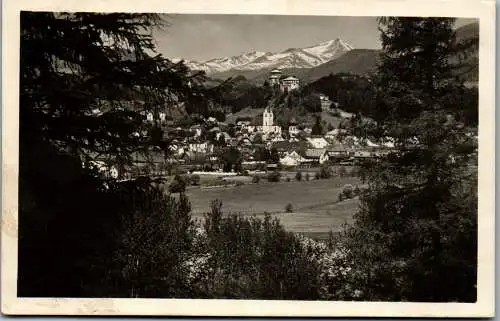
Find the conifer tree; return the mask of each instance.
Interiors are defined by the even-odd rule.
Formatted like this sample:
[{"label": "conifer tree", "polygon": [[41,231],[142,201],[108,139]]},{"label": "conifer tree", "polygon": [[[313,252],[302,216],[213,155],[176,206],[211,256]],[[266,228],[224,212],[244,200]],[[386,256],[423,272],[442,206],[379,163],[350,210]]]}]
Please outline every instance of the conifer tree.
[{"label": "conifer tree", "polygon": [[322,135],[323,133],[323,127],[321,123],[321,116],[316,116],[315,124],[313,125],[311,134],[314,135]]},{"label": "conifer tree", "polygon": [[459,92],[464,98],[470,93],[455,72],[460,66],[461,60],[453,59],[463,52],[464,44],[457,44],[454,33],[454,20],[443,18],[380,18],[383,48],[382,61],[378,70],[377,106],[381,116],[378,120],[377,133],[379,137],[391,136],[396,139],[398,151],[379,161],[370,162],[367,166],[369,188],[363,193],[361,210],[355,217],[355,223],[346,232],[357,270],[353,275],[354,283],[363,290],[364,300],[453,301],[473,302],[476,298],[477,248],[477,155],[474,137],[477,129],[471,120],[463,117],[463,110],[471,107],[461,105]]},{"label": "conifer tree", "polygon": [[[155,125],[158,113],[178,104],[205,101],[208,94],[202,87],[202,75],[192,75],[183,63],[174,63],[155,52],[151,30],[162,25],[161,17],[154,14],[21,12],[20,64],[19,211],[19,266],[18,295],[23,296],[109,296],[105,282],[113,271],[116,277],[121,278],[119,271],[110,269],[112,253],[120,244],[116,236],[123,220],[145,205],[130,202],[147,202],[152,197],[150,181],[136,181],[123,184],[101,177],[89,164],[98,159],[123,167],[130,165],[136,153],[148,153],[152,146],[167,149],[160,127]],[[145,114],[151,112],[155,117],[152,123],[145,122]],[[117,279],[110,278],[109,288]],[[175,205],[164,205],[172,210]],[[166,218],[159,214],[156,218]]]}]

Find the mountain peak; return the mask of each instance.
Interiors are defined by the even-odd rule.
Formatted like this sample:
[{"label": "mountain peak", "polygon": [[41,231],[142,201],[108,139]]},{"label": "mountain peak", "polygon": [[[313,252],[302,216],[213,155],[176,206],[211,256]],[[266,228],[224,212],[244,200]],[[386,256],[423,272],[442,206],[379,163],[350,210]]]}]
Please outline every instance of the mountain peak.
[{"label": "mountain peak", "polygon": [[350,44],[344,40],[340,38],[334,38],[336,39],[324,41],[316,45],[310,47],[317,47],[322,46],[320,47],[327,46],[341,46],[349,50],[351,50],[355,48]]},{"label": "mountain peak", "polygon": [[250,70],[284,68],[309,68],[314,67],[331,60],[339,57],[348,51],[353,50],[352,46],[340,38],[335,38],[337,39],[325,41],[315,45],[303,48],[289,48],[277,53],[258,51],[254,50],[236,56],[216,58],[200,62],[188,62],[187,65],[192,69],[205,70],[208,74],[227,71],[232,69],[241,70]]}]

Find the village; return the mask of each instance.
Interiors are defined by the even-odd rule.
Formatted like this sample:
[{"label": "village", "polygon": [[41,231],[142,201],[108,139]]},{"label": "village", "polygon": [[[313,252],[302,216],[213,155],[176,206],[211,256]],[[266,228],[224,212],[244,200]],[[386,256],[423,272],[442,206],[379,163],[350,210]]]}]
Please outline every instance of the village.
[{"label": "village", "polygon": [[[227,117],[226,121],[220,121],[213,117],[197,117],[189,124],[177,124],[166,119],[164,112],[154,113],[149,111],[145,115],[145,122],[149,124],[158,124],[164,129],[164,139],[168,141],[168,151],[159,150],[150,152],[147,158],[139,154],[134,156],[135,166],[128,169],[120,168],[100,162],[96,163],[107,175],[117,179],[128,179],[142,175],[174,176],[176,174],[187,174],[206,175],[211,177],[266,176],[278,171],[284,173],[295,173],[306,169],[312,179],[317,178],[320,166],[343,166],[351,168],[363,160],[378,157],[391,152],[395,145],[389,137],[382,142],[354,136],[348,129],[335,128],[322,134],[313,133],[314,124],[298,122],[295,118],[289,119],[288,128],[283,128],[276,123],[273,106],[266,106],[261,114],[254,118],[248,117]],[[269,77],[269,83],[283,92],[291,92],[300,88],[300,80],[294,76],[283,77],[280,70],[273,70]],[[325,95],[319,94],[322,112],[332,112],[336,104]],[[344,112],[343,117],[348,118],[353,116]]]}]

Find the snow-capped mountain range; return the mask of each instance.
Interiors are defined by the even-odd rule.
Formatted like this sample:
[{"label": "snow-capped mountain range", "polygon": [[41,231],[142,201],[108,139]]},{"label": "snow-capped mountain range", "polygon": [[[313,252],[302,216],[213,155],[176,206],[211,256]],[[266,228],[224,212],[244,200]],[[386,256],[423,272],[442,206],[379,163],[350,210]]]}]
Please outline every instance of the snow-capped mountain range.
[{"label": "snow-capped mountain range", "polygon": [[[354,48],[350,44],[339,38],[323,42],[315,45],[304,48],[291,48],[278,53],[255,51],[236,56],[217,58],[201,62],[193,61],[185,61],[186,65],[193,70],[203,70],[208,74],[233,70],[253,70],[273,68],[285,69],[288,68],[311,68],[337,58]],[[177,58],[172,60],[176,62],[182,60]]]}]

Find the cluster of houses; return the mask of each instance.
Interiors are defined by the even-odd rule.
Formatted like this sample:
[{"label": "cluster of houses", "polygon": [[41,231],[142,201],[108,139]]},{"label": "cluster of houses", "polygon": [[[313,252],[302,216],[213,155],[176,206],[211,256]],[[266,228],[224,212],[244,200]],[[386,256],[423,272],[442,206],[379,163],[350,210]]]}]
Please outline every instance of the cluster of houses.
[{"label": "cluster of houses", "polygon": [[[280,166],[285,168],[296,167],[309,167],[330,162],[351,161],[364,158],[377,157],[393,150],[395,144],[389,139],[383,142],[374,142],[367,139],[360,139],[351,135],[344,129],[334,129],[321,136],[313,136],[311,124],[298,123],[295,118],[291,118],[286,129],[275,123],[273,109],[269,106],[262,112],[262,118],[247,120],[236,119],[231,123],[222,122],[213,117],[201,118],[193,123],[175,126],[167,120],[164,112],[144,112],[145,122],[161,124],[165,130],[165,136],[168,141],[168,151],[160,151],[148,159],[141,155],[135,156],[136,167],[152,166],[157,168],[153,171],[162,171],[168,166],[179,164],[194,165],[210,170],[220,170],[222,162],[221,156],[226,150],[237,149],[243,166],[265,165]],[[270,81],[272,85],[279,85],[281,89],[291,90],[297,89],[299,85],[298,79],[284,78],[279,70],[275,70],[271,72]],[[113,177],[121,177],[126,176],[114,166],[109,170],[104,164],[96,164],[100,171],[109,171],[109,175]],[[321,108],[327,111],[333,104],[327,96],[320,95]],[[274,155],[272,160],[260,158],[262,150],[267,150],[268,154],[273,151]],[[141,135],[148,133],[135,133]]]},{"label": "cluster of houses", "polygon": [[389,139],[384,142],[375,143],[368,139],[361,139],[348,135],[347,131],[342,129],[334,129],[324,135],[318,136],[311,135],[312,128],[299,126],[295,119],[291,119],[288,129],[288,135],[283,135],[285,131],[273,122],[274,115],[271,108],[266,108],[263,113],[262,125],[255,125],[248,121],[239,121],[234,124],[219,122],[212,118],[207,120],[202,124],[195,124],[186,129],[176,128],[184,131],[184,136],[176,135],[174,130],[170,133],[177,137],[172,139],[170,147],[171,162],[175,163],[204,165],[204,167],[217,168],[220,161],[220,151],[229,148],[235,148],[241,153],[243,164],[255,164],[263,161],[256,156],[258,149],[276,150],[279,157],[278,163],[282,167],[309,167],[329,162],[346,161],[370,157],[377,157],[391,151],[395,144]]}]

